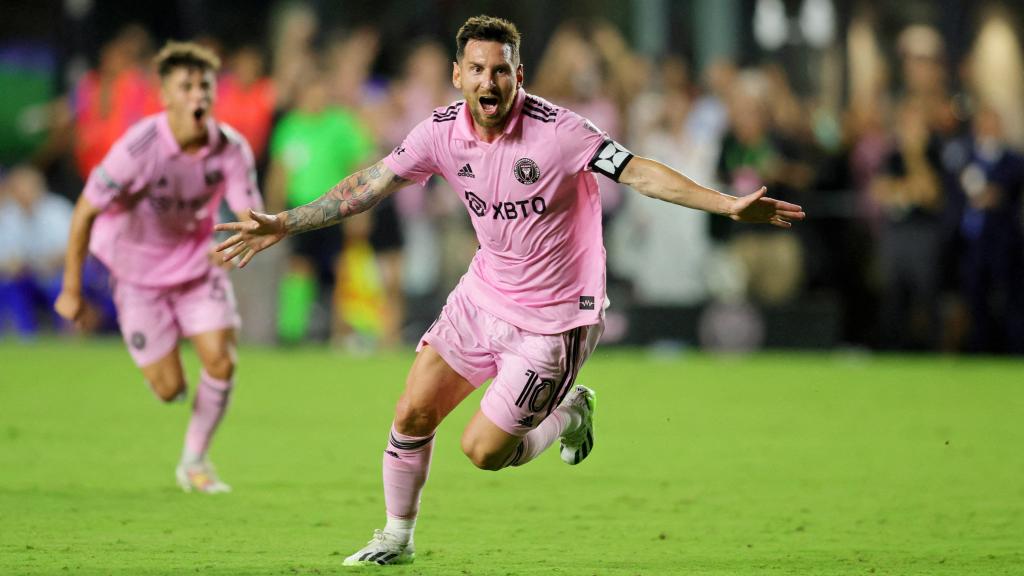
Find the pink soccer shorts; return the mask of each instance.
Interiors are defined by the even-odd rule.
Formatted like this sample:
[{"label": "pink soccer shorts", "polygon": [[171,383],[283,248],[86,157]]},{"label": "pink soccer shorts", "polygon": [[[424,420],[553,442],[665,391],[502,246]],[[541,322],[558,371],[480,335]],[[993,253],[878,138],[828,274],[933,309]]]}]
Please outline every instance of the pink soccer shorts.
[{"label": "pink soccer shorts", "polygon": [[459,286],[451,293],[437,320],[422,337],[417,352],[425,345],[433,347],[450,366],[474,386],[479,387],[490,378],[494,379],[481,400],[481,412],[501,429],[515,436],[523,436],[540,423],[559,405],[573,385],[580,368],[596,347],[603,329],[603,323],[575,328],[560,334],[544,335],[522,330],[476,306],[466,296]]},{"label": "pink soccer shorts", "polygon": [[240,324],[233,288],[226,271],[214,266],[207,275],[180,285],[160,288],[144,287],[122,282],[115,282],[113,292],[121,331],[130,354],[138,367],[145,367],[161,359],[173,350],[179,338],[227,328],[238,328]]}]

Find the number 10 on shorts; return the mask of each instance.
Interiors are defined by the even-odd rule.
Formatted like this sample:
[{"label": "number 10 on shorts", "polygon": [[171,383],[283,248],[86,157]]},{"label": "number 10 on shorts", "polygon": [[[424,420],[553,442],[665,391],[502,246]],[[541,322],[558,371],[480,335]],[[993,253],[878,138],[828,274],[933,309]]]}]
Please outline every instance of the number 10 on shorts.
[{"label": "number 10 on shorts", "polygon": [[551,398],[554,386],[554,381],[549,379],[541,379],[535,371],[528,369],[525,373],[527,380],[523,388],[516,401],[516,406],[522,408],[526,405],[531,412],[538,412],[542,410]]}]

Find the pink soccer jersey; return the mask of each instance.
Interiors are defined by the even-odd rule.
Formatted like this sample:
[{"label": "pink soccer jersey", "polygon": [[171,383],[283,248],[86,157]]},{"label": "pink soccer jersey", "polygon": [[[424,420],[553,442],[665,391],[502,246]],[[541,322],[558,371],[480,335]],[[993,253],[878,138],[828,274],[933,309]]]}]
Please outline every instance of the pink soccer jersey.
[{"label": "pink soccer jersey", "polygon": [[133,126],[115,143],[102,162],[91,173],[83,193],[91,204],[103,210],[94,225],[90,248],[119,281],[150,287],[163,287],[179,285],[209,273],[214,220],[223,197],[233,211],[262,210],[262,200],[258,190],[252,154],[248,144],[233,128],[208,119],[209,142],[195,154],[184,153],[173,136],[165,112],[145,118]]},{"label": "pink soccer jersey", "polygon": [[518,327],[539,334],[557,334],[578,326],[598,323],[605,300],[605,253],[602,237],[600,194],[593,169],[617,178],[630,155],[584,118],[519,89],[503,135],[491,143],[482,142],[475,133],[469,111],[463,100],[435,111],[430,118],[419,124],[383,162],[398,176],[421,183],[434,173],[444,177],[464,202],[481,245],[460,285],[477,306]]}]

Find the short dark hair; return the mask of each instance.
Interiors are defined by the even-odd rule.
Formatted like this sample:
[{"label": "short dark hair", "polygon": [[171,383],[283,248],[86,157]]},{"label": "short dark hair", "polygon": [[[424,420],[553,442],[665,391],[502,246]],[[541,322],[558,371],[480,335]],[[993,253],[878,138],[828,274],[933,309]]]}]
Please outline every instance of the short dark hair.
[{"label": "short dark hair", "polygon": [[484,15],[470,17],[460,28],[456,37],[457,50],[456,59],[460,62],[464,55],[465,46],[470,40],[493,41],[511,46],[513,63],[519,63],[520,34],[515,24],[500,18]]},{"label": "short dark hair", "polygon": [[220,60],[213,51],[193,42],[187,42],[169,41],[153,59],[161,78],[166,77],[176,67],[196,68],[205,71],[217,72],[220,67]]}]

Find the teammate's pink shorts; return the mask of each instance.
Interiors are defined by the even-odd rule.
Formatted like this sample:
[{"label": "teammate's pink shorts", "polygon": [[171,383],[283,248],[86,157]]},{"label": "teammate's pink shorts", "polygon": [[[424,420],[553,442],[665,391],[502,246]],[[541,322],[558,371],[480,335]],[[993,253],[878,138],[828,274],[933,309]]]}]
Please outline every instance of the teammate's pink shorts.
[{"label": "teammate's pink shorts", "polygon": [[573,385],[579,370],[596,347],[603,328],[603,323],[575,328],[561,334],[545,335],[522,330],[474,305],[459,286],[450,295],[438,318],[421,339],[417,352],[425,345],[433,347],[450,366],[474,386],[479,388],[488,378],[494,378],[481,401],[481,412],[504,432],[521,437],[535,427],[559,405]]},{"label": "teammate's pink shorts", "polygon": [[122,282],[115,282],[113,292],[121,332],[133,359],[139,367],[147,366],[162,358],[172,351],[180,338],[222,329],[239,327],[240,321],[232,285],[226,271],[214,266],[207,275],[180,285],[162,288],[149,288]]}]

